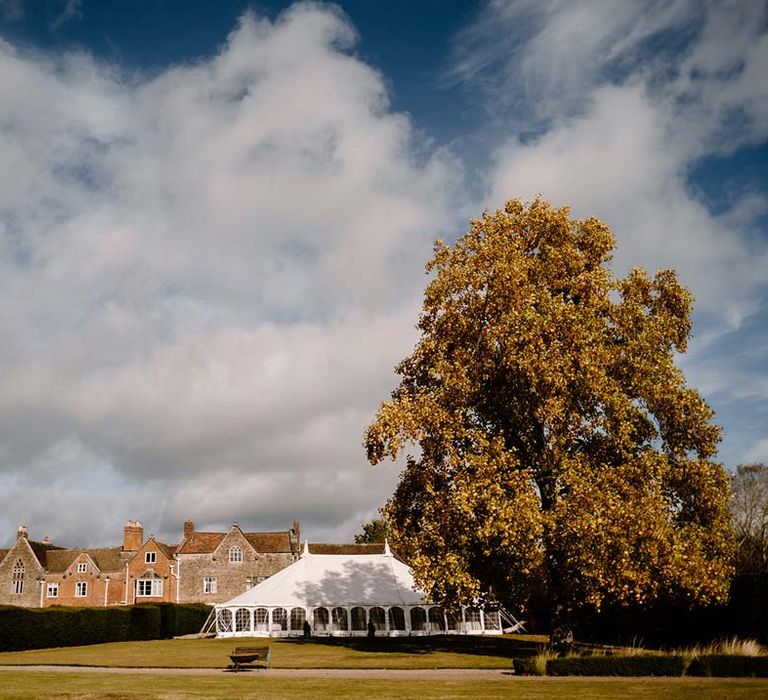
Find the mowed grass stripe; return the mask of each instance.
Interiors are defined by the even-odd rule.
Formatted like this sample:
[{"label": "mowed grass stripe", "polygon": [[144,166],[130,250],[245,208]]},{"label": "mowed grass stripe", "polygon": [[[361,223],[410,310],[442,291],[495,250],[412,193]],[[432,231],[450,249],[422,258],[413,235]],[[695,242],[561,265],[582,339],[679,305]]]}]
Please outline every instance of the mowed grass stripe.
[{"label": "mowed grass stripe", "polygon": [[236,639],[178,639],[112,643],[87,646],[0,653],[0,665],[73,665],[140,668],[221,668],[229,663],[228,654],[234,646],[252,646],[268,644],[271,648],[271,665],[275,668],[350,668],[426,669],[437,668],[510,668],[512,656],[533,654],[547,639],[543,637],[514,635],[506,637],[447,637],[352,639]]},{"label": "mowed grass stripe", "polygon": [[255,674],[210,676],[136,675],[43,672],[37,673],[0,671],[0,698],[215,698],[354,698],[367,696],[373,698],[504,698],[512,696],[521,700],[537,700],[545,698],[606,699],[631,697],[676,700],[698,700],[712,698],[728,698],[734,700],[763,697],[768,693],[768,681],[752,679],[515,679],[505,681],[444,681],[319,679],[311,678],[287,679],[271,679]]}]

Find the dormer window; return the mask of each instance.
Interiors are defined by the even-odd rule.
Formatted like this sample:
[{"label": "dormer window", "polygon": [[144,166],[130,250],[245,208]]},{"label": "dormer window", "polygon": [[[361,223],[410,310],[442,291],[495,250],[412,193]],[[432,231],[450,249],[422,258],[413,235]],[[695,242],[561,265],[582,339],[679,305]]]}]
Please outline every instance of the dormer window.
[{"label": "dormer window", "polygon": [[238,563],[243,561],[243,553],[242,549],[238,546],[232,546],[229,551],[229,563]]},{"label": "dormer window", "polygon": [[87,563],[83,562],[79,562],[77,566],[77,573],[86,573],[87,571]]},{"label": "dormer window", "polygon": [[145,563],[149,564],[156,563],[157,552],[153,551],[147,551],[145,554]]}]

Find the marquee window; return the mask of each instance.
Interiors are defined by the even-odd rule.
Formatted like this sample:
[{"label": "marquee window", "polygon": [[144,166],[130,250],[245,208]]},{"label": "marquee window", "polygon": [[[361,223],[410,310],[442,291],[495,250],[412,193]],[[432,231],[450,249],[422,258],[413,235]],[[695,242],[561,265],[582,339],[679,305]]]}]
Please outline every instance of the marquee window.
[{"label": "marquee window", "polygon": [[223,609],[218,611],[217,618],[217,628],[219,632],[232,632],[232,613],[228,609]]},{"label": "marquee window", "polygon": [[447,622],[447,630],[451,631],[455,631],[459,629],[460,616],[454,611],[446,611],[445,615]]},{"label": "marquee window", "polygon": [[406,630],[404,612],[401,607],[391,607],[388,612],[389,622],[389,630]]},{"label": "marquee window", "polygon": [[163,580],[158,578],[149,578],[145,579],[137,579],[137,597],[162,597],[163,593]]},{"label": "marquee window", "polygon": [[217,577],[204,577],[203,582],[203,593],[208,594],[213,594],[217,593]]},{"label": "marquee window", "polygon": [[57,598],[59,593],[59,583],[47,583],[47,598]]},{"label": "marquee window", "polygon": [[235,631],[250,631],[251,627],[251,618],[250,611],[245,608],[240,608],[236,610],[235,617]]},{"label": "marquee window", "polygon": [[22,560],[18,559],[14,565],[12,572],[12,577],[11,590],[13,594],[19,594],[23,593],[25,568]]},{"label": "marquee window", "polygon": [[288,618],[286,608],[275,608],[272,612],[272,625],[274,630],[287,631],[288,627]]},{"label": "marquee window", "polygon": [[352,631],[362,631],[366,630],[367,626],[366,610],[362,607],[355,607],[351,609],[352,627]]},{"label": "marquee window", "polygon": [[411,629],[414,631],[426,631],[426,613],[424,608],[418,607],[410,609],[410,615]]},{"label": "marquee window", "polygon": [[332,621],[333,629],[339,631],[348,631],[349,629],[347,609],[340,607],[335,607],[332,611]]},{"label": "marquee window", "polygon": [[436,607],[429,608],[428,617],[430,631],[440,631],[445,630],[445,620],[442,608]]},{"label": "marquee window", "polygon": [[232,546],[229,551],[229,563],[239,563],[243,561],[243,551],[241,547],[237,546]]},{"label": "marquee window", "polygon": [[266,632],[269,631],[269,611],[265,608],[256,608],[254,611],[254,631]]},{"label": "marquee window", "polygon": [[303,626],[306,619],[306,613],[304,608],[296,607],[291,610],[290,619],[290,626],[291,630],[303,630]]},{"label": "marquee window", "polygon": [[87,588],[88,584],[84,581],[77,581],[76,584],[75,597],[87,597]]},{"label": "marquee window", "polygon": [[313,619],[314,632],[324,632],[328,631],[329,619],[329,614],[327,609],[323,607],[319,607],[314,610]]},{"label": "marquee window", "polygon": [[481,616],[479,608],[475,607],[469,607],[465,609],[465,615],[466,629],[469,631],[480,631],[483,629]]},{"label": "marquee window", "polygon": [[484,612],[484,626],[486,630],[501,630],[501,624],[499,611],[491,609],[491,610],[486,609]]},{"label": "marquee window", "polygon": [[369,612],[369,616],[370,622],[374,626],[375,630],[380,631],[386,629],[385,617],[385,612],[383,608],[379,607],[372,607]]}]

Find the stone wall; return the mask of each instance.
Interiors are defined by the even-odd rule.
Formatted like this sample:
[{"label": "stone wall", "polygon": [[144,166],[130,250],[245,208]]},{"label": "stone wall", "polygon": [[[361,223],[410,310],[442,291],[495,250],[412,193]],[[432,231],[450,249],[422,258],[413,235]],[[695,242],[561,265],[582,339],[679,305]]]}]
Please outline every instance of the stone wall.
[{"label": "stone wall", "polygon": [[[19,534],[15,543],[0,563],[0,604],[30,607],[40,607],[40,579],[43,574],[43,570],[29,544],[25,533]],[[22,590],[21,594],[13,592],[14,566],[20,561],[23,567]]]},{"label": "stone wall", "polygon": [[[288,566],[296,560],[291,552],[271,553],[257,552],[238,529],[233,527],[213,553],[177,554],[180,573],[180,602],[194,602],[213,603],[226,601],[242,593],[252,586]],[[204,577],[216,577],[217,593],[204,593]],[[230,551],[232,547],[240,547],[243,557],[241,562],[230,562]]]}]

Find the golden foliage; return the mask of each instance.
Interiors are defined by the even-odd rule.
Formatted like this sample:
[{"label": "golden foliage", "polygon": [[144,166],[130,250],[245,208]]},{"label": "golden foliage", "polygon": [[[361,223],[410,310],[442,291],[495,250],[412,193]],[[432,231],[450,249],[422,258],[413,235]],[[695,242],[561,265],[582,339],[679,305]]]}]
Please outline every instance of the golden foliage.
[{"label": "golden foliage", "polygon": [[607,226],[597,219],[571,220],[568,211],[538,199],[528,204],[512,199],[505,208],[472,221],[470,229],[453,247],[438,241],[426,270],[434,275],[425,292],[419,344],[397,369],[403,379],[367,430],[364,445],[373,464],[417,446],[385,511],[398,545],[411,554],[416,578],[436,600],[450,604],[484,596],[506,600],[523,594],[533,581],[545,581],[555,605],[643,602],[663,594],[683,594],[693,601],[722,600],[727,593],[732,545],[727,511],[728,483],[722,466],[712,461],[720,435],[713,413],[675,365],[674,355],[686,349],[692,298],[671,270],[660,271],[651,279],[643,269],[635,269],[624,279],[614,279],[607,267],[615,241]]}]

